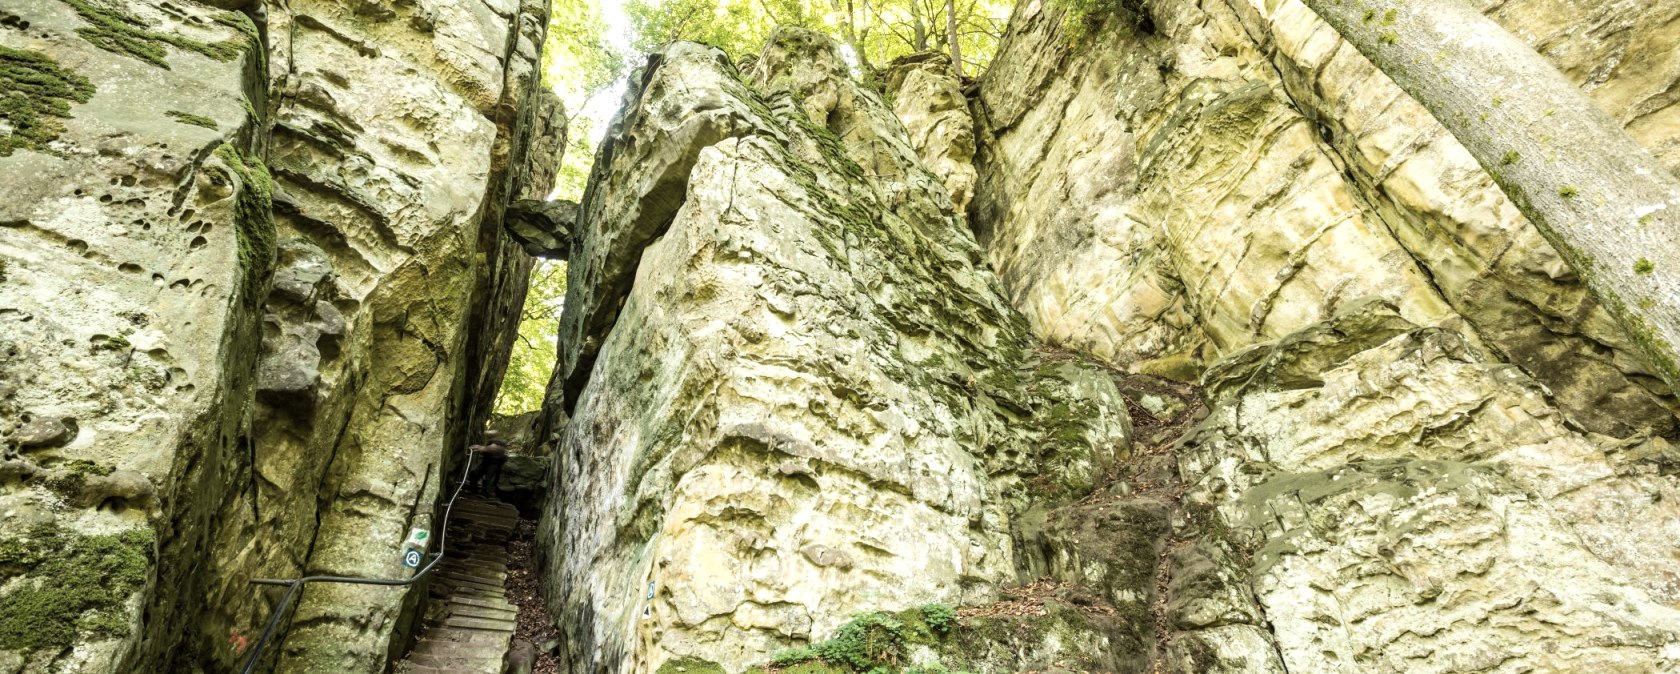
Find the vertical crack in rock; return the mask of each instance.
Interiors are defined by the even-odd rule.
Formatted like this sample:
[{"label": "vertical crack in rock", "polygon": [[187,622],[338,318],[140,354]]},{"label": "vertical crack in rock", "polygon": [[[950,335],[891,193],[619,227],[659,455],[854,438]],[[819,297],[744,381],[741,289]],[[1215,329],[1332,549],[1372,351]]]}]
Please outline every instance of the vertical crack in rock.
[{"label": "vertical crack in rock", "polygon": [[[1011,526],[1027,509],[1080,497],[1129,450],[1129,425],[1122,400],[1107,373],[1072,358],[1053,358],[1032,340],[953,209],[943,181],[922,166],[901,125],[877,95],[847,79],[834,43],[811,32],[778,30],[751,71],[738,76],[716,50],[679,42],[650,63],[603,151],[581,217],[563,337],[565,348],[594,355],[563,354],[563,367],[592,362],[586,381],[553,384],[578,387],[557,453],[555,493],[541,529],[542,550],[567,552],[549,560],[552,611],[567,632],[564,656],[574,670],[709,662],[737,672],[780,648],[820,641],[857,611],[990,601],[1017,573]],[[616,317],[605,334],[586,333],[582,326],[606,316]],[[607,277],[628,284],[621,298],[602,293]],[[611,266],[630,255],[640,259],[632,268]]]}]

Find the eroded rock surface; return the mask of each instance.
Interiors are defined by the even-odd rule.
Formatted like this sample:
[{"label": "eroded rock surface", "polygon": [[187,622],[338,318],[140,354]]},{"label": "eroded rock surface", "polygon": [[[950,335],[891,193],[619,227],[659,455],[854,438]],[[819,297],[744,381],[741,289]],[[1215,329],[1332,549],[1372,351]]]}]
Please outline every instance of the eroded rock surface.
[{"label": "eroded rock surface", "polygon": [[[192,3],[56,1],[8,4],[0,16],[0,318],[0,430],[6,454],[0,465],[0,672],[233,671],[244,658],[279,595],[250,585],[252,578],[326,573],[387,579],[405,574],[396,549],[411,525],[424,526],[468,429],[486,419],[523,297],[530,258],[502,232],[502,210],[511,199],[543,198],[551,187],[565,118],[553,97],[537,97],[536,70],[548,12],[546,3],[223,3],[237,12]],[[295,609],[261,669],[291,672],[381,672],[403,643],[420,591],[316,586]]]},{"label": "eroded rock surface", "polygon": [[232,473],[241,467],[242,408],[250,403],[259,311],[276,251],[262,136],[262,53],[252,22],[243,15],[191,4],[140,1],[119,4],[46,2],[6,4],[0,35],[0,228],[0,441],[5,453],[0,509],[0,672],[166,672],[180,626],[155,617],[198,613],[209,585],[200,573],[217,506],[234,494]]},{"label": "eroded rock surface", "polygon": [[[970,216],[1014,301],[1039,335],[1130,369],[1203,383],[1211,414],[1175,453],[1185,490],[1165,552],[1163,664],[1175,671],[1672,671],[1677,665],[1675,558],[1661,551],[1680,518],[1673,508],[1673,399],[1578,280],[1444,130],[1298,2],[1188,1],[1128,3],[1073,42],[1056,4],[1024,2],[976,101],[980,182]],[[1673,51],[1654,46],[1673,30],[1674,3],[1599,6],[1574,13],[1548,3],[1486,3],[1492,15],[1555,60],[1661,158],[1672,152],[1673,77],[1614,63],[1666,63]]]},{"label": "eroded rock surface", "polygon": [[1039,351],[952,208],[942,180],[923,167],[903,128],[878,96],[849,79],[834,43],[811,32],[778,31],[750,73],[737,73],[717,50],[682,42],[651,59],[611,131],[580,219],[566,310],[566,347],[550,398],[575,401],[556,456],[555,488],[542,530],[551,577],[553,613],[569,633],[565,656],[571,671],[666,671],[703,662],[737,672],[779,649],[822,640],[856,611],[991,601],[1000,586],[1017,582],[1012,521],[1033,505],[1081,495],[1128,450],[1128,422],[1108,372]]}]

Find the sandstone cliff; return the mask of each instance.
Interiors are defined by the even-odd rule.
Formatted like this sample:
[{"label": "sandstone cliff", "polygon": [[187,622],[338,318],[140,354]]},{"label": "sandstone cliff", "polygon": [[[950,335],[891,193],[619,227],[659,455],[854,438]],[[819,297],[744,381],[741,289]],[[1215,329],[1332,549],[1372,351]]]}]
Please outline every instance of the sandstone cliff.
[{"label": "sandstone cliff", "polygon": [[673,661],[707,661],[740,670],[785,645],[820,639],[857,610],[988,602],[1018,578],[1010,522],[1040,502],[1066,500],[1089,489],[1129,448],[1127,415],[1106,372],[1038,349],[956,216],[941,181],[921,166],[900,124],[880,98],[849,79],[833,41],[806,31],[778,31],[751,72],[737,72],[716,49],[679,43],[649,61],[601,153],[579,223],[553,398],[569,404],[570,420],[558,446],[543,548],[551,553],[553,611],[569,634],[567,658],[572,671],[647,671]]},{"label": "sandstone cliff", "polygon": [[[939,55],[904,59],[882,78],[884,93],[854,84],[826,38],[785,30],[741,73],[704,48],[677,44],[649,61],[608,138],[583,207],[549,415],[560,432],[545,531],[554,614],[568,634],[562,657],[571,671],[755,671],[769,663],[808,672],[943,667],[989,672],[1065,667],[1090,671],[1671,671],[1678,666],[1674,578],[1675,399],[1606,312],[1452,137],[1298,2],[1151,0],[1079,18],[1035,0],[1018,6],[1001,51],[971,99]],[[1613,66],[1668,62],[1673,3],[1567,11],[1506,1],[1488,9],[1578,80],[1662,158],[1673,154],[1675,82],[1665,69]],[[1142,437],[1119,444],[1091,433],[1036,435],[1062,412],[1120,418],[1119,396]],[[1030,382],[1048,357],[1091,382],[1054,388]],[[1066,474],[1067,455],[1101,457],[1113,470]],[[923,250],[942,251],[935,275],[923,272]],[[946,626],[938,603],[967,606]],[[1016,368],[1008,386],[986,373]]]},{"label": "sandstone cliff", "polygon": [[[1663,542],[1680,515],[1671,505],[1675,399],[1585,288],[1448,133],[1299,2],[1165,1],[1132,4],[1082,41],[1070,39],[1065,15],[1043,3],[1024,3],[975,104],[981,181],[971,216],[1013,297],[1039,335],[1132,369],[1199,381],[1207,387],[1212,413],[1179,451],[1188,509],[1210,513],[1173,532],[1192,548],[1223,539],[1245,555],[1219,576],[1240,598],[1221,612],[1173,614],[1167,661],[1179,671],[1672,671],[1676,563]],[[1672,61],[1674,2],[1563,10],[1549,3],[1487,3],[1494,18],[1529,39],[1661,157],[1671,157],[1675,126],[1674,81],[1663,69],[1616,65]]]},{"label": "sandstone cliff", "polygon": [[[512,472],[532,514],[561,669],[578,674],[925,672],[1680,672],[1679,402],[1592,293],[1448,131],[1297,0],[1022,0],[984,77],[963,81],[943,54],[914,54],[860,80],[833,39],[807,30],[781,29],[749,60],[683,41],[659,49],[631,78],[580,204],[546,201],[565,142],[565,113],[537,76],[550,7],[540,0],[338,2],[37,0],[0,6],[0,673],[222,672],[241,666],[280,595],[250,581],[315,574],[403,578],[397,547],[411,527],[433,527],[469,437],[485,425],[513,341],[533,254],[570,260],[557,363],[541,412],[502,422],[541,451]],[[1474,5],[1535,47],[1673,171],[1680,172],[1680,2],[1476,1]],[[428,598],[420,589],[320,584],[281,616],[261,672],[386,672],[408,647]]]},{"label": "sandstone cliff", "polygon": [[[320,573],[390,578],[404,574],[396,549],[411,526],[424,526],[467,432],[487,418],[525,287],[530,258],[501,231],[502,210],[513,199],[543,198],[551,184],[564,117],[538,93],[536,69],[548,12],[546,3],[220,3],[230,10],[189,3],[54,1],[6,4],[0,35],[6,127],[0,163],[0,342],[0,430],[5,439],[0,609],[0,672],[228,671],[241,661],[280,596],[250,579]],[[419,592],[321,585],[287,616],[284,643],[263,665],[290,672],[380,672],[400,649]]]}]

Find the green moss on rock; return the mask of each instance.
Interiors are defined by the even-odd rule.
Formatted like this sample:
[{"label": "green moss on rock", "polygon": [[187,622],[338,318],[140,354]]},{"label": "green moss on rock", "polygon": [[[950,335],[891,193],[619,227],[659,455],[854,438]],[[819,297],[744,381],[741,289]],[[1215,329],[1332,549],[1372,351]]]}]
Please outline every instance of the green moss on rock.
[{"label": "green moss on rock", "polygon": [[214,155],[222,161],[228,170],[237,190],[236,218],[240,263],[245,279],[243,293],[248,304],[253,306],[261,301],[260,289],[267,278],[274,262],[276,250],[276,234],[272,216],[272,177],[260,157],[245,155],[230,144],[224,143],[215,150]]},{"label": "green moss on rock", "polygon": [[714,662],[692,657],[685,657],[669,661],[660,666],[655,674],[728,674],[721,666]]},{"label": "green moss on rock", "polygon": [[176,110],[165,111],[165,115],[174,119],[182,123],[214,130],[220,129],[218,123],[214,120],[208,117],[203,116]]},{"label": "green moss on rock", "polygon": [[138,529],[112,535],[82,536],[52,525],[37,526],[27,537],[0,536],[0,571],[12,579],[6,582],[11,589],[0,597],[0,649],[20,651],[59,650],[69,647],[78,637],[97,636],[126,637],[130,625],[124,609],[129,596],[146,582],[152,567],[155,539],[150,530]]},{"label": "green moss on rock", "polygon": [[16,149],[29,149],[53,154],[48,145],[65,131],[61,119],[69,119],[70,103],[87,103],[96,89],[87,78],[62,67],[44,53],[0,47],[0,118],[11,131],[0,134],[0,157],[10,156]]},{"label": "green moss on rock", "polygon": [[101,49],[129,56],[166,69],[170,67],[167,61],[168,46],[198,53],[219,61],[231,61],[256,42],[256,29],[249,19],[235,12],[223,12],[212,17],[219,23],[233,27],[241,32],[241,37],[214,43],[209,43],[177,35],[154,31],[140,19],[125,11],[120,5],[96,0],[65,0],[89,25],[76,30],[79,35]]}]

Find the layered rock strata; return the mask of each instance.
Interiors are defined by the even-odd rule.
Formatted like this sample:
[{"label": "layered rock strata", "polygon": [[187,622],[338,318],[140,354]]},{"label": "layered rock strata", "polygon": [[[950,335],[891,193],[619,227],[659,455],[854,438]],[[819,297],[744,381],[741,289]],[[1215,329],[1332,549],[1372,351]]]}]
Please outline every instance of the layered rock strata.
[{"label": "layered rock strata", "polygon": [[[0,603],[0,671],[227,671],[242,660],[279,594],[249,584],[250,579],[324,573],[369,577],[403,576],[398,547],[412,525],[425,526],[468,429],[483,423],[500,378],[532,261],[499,227],[508,201],[547,197],[565,119],[555,100],[537,96],[537,69],[547,18],[546,3],[240,3],[240,12],[179,3],[70,1],[8,6],[0,17],[1,110],[0,320],[6,320],[0,430],[6,441]],[[402,647],[421,592],[322,585],[306,593],[263,667],[292,672],[379,672]]]},{"label": "layered rock strata", "polygon": [[[1677,664],[1674,584],[1680,565],[1662,550],[1680,516],[1673,506],[1673,399],[1590,295],[1448,133],[1298,2],[1184,1],[1121,3],[1113,14],[1071,18],[1054,5],[1024,2],[975,102],[980,183],[970,217],[1012,296],[1039,335],[1134,370],[1204,383],[1211,414],[1177,452],[1186,490],[1165,572],[1165,628],[1156,635],[1166,667],[1182,672],[1479,671],[1671,671]],[[1575,77],[1659,157],[1670,152],[1675,82],[1663,70],[1615,65],[1661,63],[1673,55],[1657,46],[1673,29],[1674,3],[1602,6],[1579,15],[1537,3],[1488,3],[1490,13]]]},{"label": "layered rock strata", "polygon": [[943,180],[923,167],[901,124],[877,94],[852,82],[834,43],[811,32],[777,31],[750,72],[738,73],[718,50],[679,42],[653,57],[638,77],[603,147],[578,222],[553,400],[569,405],[570,416],[554,458],[553,491],[541,531],[554,614],[568,634],[564,656],[569,671],[665,671],[697,662],[738,672],[783,647],[820,641],[858,610],[988,602],[1018,579],[1014,522],[1034,506],[1067,500],[1087,492],[1129,448],[1127,412],[1108,372],[1039,349],[954,211]]}]

